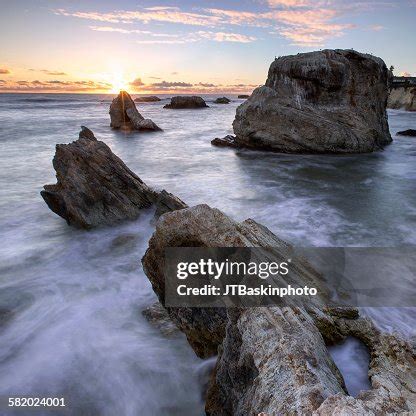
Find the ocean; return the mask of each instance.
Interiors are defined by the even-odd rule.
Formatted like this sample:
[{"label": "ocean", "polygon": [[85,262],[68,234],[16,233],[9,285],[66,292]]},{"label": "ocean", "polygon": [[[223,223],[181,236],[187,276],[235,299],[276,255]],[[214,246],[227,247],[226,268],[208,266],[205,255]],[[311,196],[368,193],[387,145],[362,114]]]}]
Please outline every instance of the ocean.
[{"label": "ocean", "polygon": [[[393,144],[376,153],[350,156],[290,155],[212,147],[210,140],[230,134],[236,108],[242,101],[233,96],[229,105],[212,104],[214,96],[204,96],[210,108],[198,110],[169,110],[161,108],[167,101],[138,104],[139,112],[163,128],[163,132],[128,134],[110,129],[109,108],[112,96],[104,95],[48,94],[0,94],[0,225],[2,236],[0,257],[0,397],[19,396],[65,397],[68,404],[65,415],[203,415],[202,380],[206,370],[213,362],[197,359],[183,335],[167,338],[145,320],[140,312],[156,300],[140,261],[153,230],[151,210],[135,221],[87,232],[71,228],[47,207],[40,195],[43,184],[56,183],[52,162],[56,143],[67,143],[77,139],[81,124],[87,126],[103,141],[149,186],[174,193],[190,205],[204,203],[222,210],[237,221],[252,218],[295,245],[325,247],[337,246],[398,247],[416,245],[416,139],[396,136],[397,131],[416,127],[416,114],[395,110],[388,111]],[[407,337],[415,336],[416,314],[410,308],[373,308],[365,310],[384,331],[396,331]],[[364,353],[351,341],[331,353],[341,368],[355,357],[362,361]],[[348,379],[366,379],[362,365],[347,365]],[[365,380],[353,386],[354,390],[365,387]]]}]

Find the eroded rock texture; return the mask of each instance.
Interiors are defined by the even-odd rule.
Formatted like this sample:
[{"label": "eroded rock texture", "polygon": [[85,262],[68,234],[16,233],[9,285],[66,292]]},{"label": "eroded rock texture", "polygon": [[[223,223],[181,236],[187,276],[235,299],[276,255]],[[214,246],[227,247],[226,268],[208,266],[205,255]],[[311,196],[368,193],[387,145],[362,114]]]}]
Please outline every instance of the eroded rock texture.
[{"label": "eroded rock texture", "polygon": [[[351,309],[303,311],[297,308],[282,308],[272,307],[228,311],[229,320],[223,345],[211,383],[206,404],[206,411],[209,416],[242,415],[264,413],[268,415],[339,415],[348,416],[412,414],[416,411],[416,379],[415,352],[409,344],[392,335],[381,334],[370,321],[359,317],[357,312]],[[341,375],[329,356],[325,344],[339,341],[347,336],[355,336],[367,345],[371,358],[369,373],[372,389],[362,393],[356,398],[347,395]]]},{"label": "eroded rock texture", "polygon": [[110,126],[115,129],[121,129],[129,131],[131,130],[146,131],[155,131],[162,130],[150,119],[145,119],[138,111],[133,100],[126,91],[120,91],[119,95],[112,101],[109,112],[111,120]]},{"label": "eroded rock texture", "polygon": [[389,94],[388,101],[388,108],[395,109],[402,109],[408,111],[416,111],[416,87],[409,86],[407,87],[402,87],[392,88]]},{"label": "eroded rock texture", "polygon": [[[199,205],[162,216],[156,225],[156,230],[149,242],[149,246],[142,260],[144,270],[152,284],[154,290],[163,306],[165,298],[164,251],[166,247],[261,247],[269,249],[271,258],[278,262],[285,261],[291,252],[291,246],[273,234],[270,230],[250,219],[244,221],[240,223],[232,220],[219,210],[211,208],[207,205]],[[198,356],[205,357],[217,354],[217,350],[224,337],[226,320],[226,312],[224,308],[167,308],[171,318],[186,335],[190,344]],[[290,284],[302,286],[306,285],[320,287],[320,277],[307,262],[300,259],[292,259],[293,271]],[[321,287],[322,292],[326,291]]]},{"label": "eroded rock texture", "polygon": [[389,74],[385,64],[380,58],[350,50],[323,50],[278,58],[271,64],[265,85],[256,89],[245,103],[238,107],[233,125],[236,144],[243,147],[289,153],[351,153],[372,152],[391,142],[386,112]]},{"label": "eroded rock texture", "polygon": [[53,185],[45,185],[41,195],[51,210],[66,220],[69,225],[87,229],[100,225],[111,225],[119,221],[137,218],[141,210],[156,205],[156,210],[160,213],[175,209],[186,207],[185,203],[175,196],[164,191],[157,192],[150,188],[117,157],[105,143],[96,139],[92,131],[83,126],[78,140],[68,144],[57,144],[53,164],[56,173],[57,183]]}]

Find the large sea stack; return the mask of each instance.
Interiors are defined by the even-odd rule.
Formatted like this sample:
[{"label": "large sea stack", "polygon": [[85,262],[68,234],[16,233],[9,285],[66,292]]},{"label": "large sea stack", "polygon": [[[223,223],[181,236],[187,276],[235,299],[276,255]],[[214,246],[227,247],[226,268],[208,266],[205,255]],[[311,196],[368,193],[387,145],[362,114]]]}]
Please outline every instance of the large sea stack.
[{"label": "large sea stack", "polygon": [[57,144],[53,164],[56,173],[57,183],[52,185],[45,185],[41,195],[51,210],[66,220],[69,225],[87,229],[100,225],[111,225],[122,220],[134,219],[138,216],[141,210],[155,205],[157,215],[172,210],[186,207],[185,203],[173,195],[165,191],[158,192],[150,188],[117,157],[105,143],[96,139],[92,131],[83,126],[78,140],[68,144]]},{"label": "large sea stack", "polygon": [[134,102],[130,96],[126,91],[120,91],[119,95],[112,101],[109,112],[111,120],[110,126],[115,129],[121,129],[129,131],[131,130],[146,131],[155,131],[162,130],[150,119],[145,119],[138,111]]},{"label": "large sea stack", "polygon": [[236,144],[242,147],[288,153],[359,153],[376,151],[392,141],[389,131],[386,110],[389,73],[384,62],[380,58],[350,50],[324,50],[277,58],[271,65],[266,84],[256,89],[245,103],[238,107],[233,125]]}]

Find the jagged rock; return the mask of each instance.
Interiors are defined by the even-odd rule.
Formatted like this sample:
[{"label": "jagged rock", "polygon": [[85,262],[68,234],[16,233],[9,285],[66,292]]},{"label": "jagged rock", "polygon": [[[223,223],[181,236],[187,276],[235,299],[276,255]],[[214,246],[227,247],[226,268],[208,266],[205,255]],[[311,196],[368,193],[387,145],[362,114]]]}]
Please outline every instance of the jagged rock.
[{"label": "jagged rock", "polygon": [[156,211],[165,211],[179,207],[179,199],[165,191],[157,192],[150,188],[117,157],[105,143],[96,139],[92,131],[83,126],[78,140],[68,144],[57,144],[53,164],[56,171],[57,183],[53,185],[45,185],[41,195],[51,210],[66,220],[69,225],[87,229],[100,225],[111,225],[119,221],[137,218],[141,210],[156,205]]},{"label": "jagged rock", "polygon": [[152,120],[144,118],[138,111],[130,95],[125,91],[120,91],[119,95],[112,101],[109,112],[111,120],[110,126],[115,129],[132,130],[139,130],[156,131],[161,130]]},{"label": "jagged rock", "polygon": [[385,64],[380,58],[350,50],[323,50],[278,58],[271,64],[265,86],[257,88],[245,103],[238,107],[233,125],[237,143],[243,147],[289,153],[351,153],[372,152],[391,142],[386,111],[389,75]]},{"label": "jagged rock", "polygon": [[408,130],[401,131],[396,134],[398,135],[405,136],[416,137],[416,130],[412,129],[408,129]]},{"label": "jagged rock", "polygon": [[232,101],[225,97],[219,97],[221,98],[217,98],[214,102],[216,104],[228,104]]},{"label": "jagged rock", "polygon": [[235,136],[231,135],[228,135],[222,138],[216,138],[211,141],[211,144],[220,147],[239,147],[238,142],[237,144]]},{"label": "jagged rock", "polygon": [[250,97],[250,95],[249,95],[241,94],[243,95],[238,95],[238,98],[241,99],[246,99]]},{"label": "jagged rock", "polygon": [[171,98],[171,102],[163,107],[169,109],[189,109],[204,108],[208,107],[208,106],[202,97],[196,96],[176,96]]},{"label": "jagged rock", "polygon": [[393,87],[390,91],[388,98],[388,102],[387,107],[393,109],[402,109],[408,111],[416,111],[416,87],[407,86],[409,87],[396,87],[398,88]]},{"label": "jagged rock", "polygon": [[164,213],[185,208],[189,206],[179,198],[172,194],[164,190],[162,190],[158,195],[156,202],[156,207],[155,217],[157,218],[164,214]]},{"label": "jagged rock", "polygon": [[141,96],[143,97],[138,97],[133,100],[136,102],[158,102],[162,100],[159,97],[155,96]]},{"label": "jagged rock", "polygon": [[[160,218],[156,225],[156,230],[149,242],[149,246],[142,260],[144,270],[152,285],[161,303],[165,306],[165,294],[164,253],[166,247],[263,247],[269,249],[274,259],[282,261],[291,251],[291,246],[281,240],[265,227],[250,219],[244,221],[240,223],[234,221],[217,209],[213,209],[206,205],[199,205],[194,207],[183,209],[166,214]],[[215,355],[219,346],[223,340],[226,320],[226,312],[224,308],[194,308],[184,307],[172,308],[166,307],[170,317],[186,335],[190,344],[198,356],[203,357]],[[292,264],[296,264],[293,274],[292,279],[301,286],[301,282],[309,281],[309,286],[321,287],[320,277],[306,262],[299,259],[292,259]],[[320,292],[324,293],[326,289],[322,288]]]},{"label": "jagged rock", "polygon": [[170,318],[166,310],[158,301],[154,303],[142,311],[143,316],[153,325],[160,330],[161,333],[166,336],[170,336],[178,333],[179,331],[178,327],[176,326]]}]

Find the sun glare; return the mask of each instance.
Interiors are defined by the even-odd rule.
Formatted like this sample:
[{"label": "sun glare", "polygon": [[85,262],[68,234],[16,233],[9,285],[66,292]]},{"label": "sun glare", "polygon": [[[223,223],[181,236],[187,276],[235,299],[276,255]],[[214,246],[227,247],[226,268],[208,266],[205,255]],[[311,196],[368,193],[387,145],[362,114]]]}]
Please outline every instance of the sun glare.
[{"label": "sun glare", "polygon": [[119,93],[120,90],[128,90],[129,85],[128,84],[128,83],[124,78],[123,74],[121,72],[119,73],[114,73],[111,79],[112,88],[111,91],[113,93]]}]

